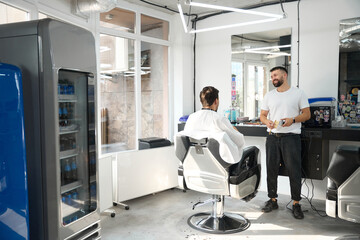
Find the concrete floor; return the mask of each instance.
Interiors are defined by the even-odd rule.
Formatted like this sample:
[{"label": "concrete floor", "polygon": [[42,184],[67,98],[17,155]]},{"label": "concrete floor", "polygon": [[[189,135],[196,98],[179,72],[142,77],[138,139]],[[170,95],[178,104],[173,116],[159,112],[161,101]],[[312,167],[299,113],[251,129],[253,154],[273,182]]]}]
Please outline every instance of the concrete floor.
[{"label": "concrete floor", "polygon": [[[196,230],[187,225],[187,220],[193,213],[210,211],[211,204],[198,207],[192,210],[193,204],[199,201],[203,201],[209,199],[210,195],[200,193],[192,191],[182,192],[179,188],[166,191],[124,202],[130,206],[130,210],[125,210],[118,207],[112,207],[116,212],[116,216],[112,219],[108,214],[102,213],[101,219],[102,231],[102,240],[175,240],[179,239],[192,240],[233,240],[243,239],[256,240],[271,239],[282,240],[313,239],[326,240],[333,239],[360,240],[360,224],[353,223],[339,219],[335,219],[330,217],[321,217],[315,211],[311,209],[310,205],[306,200],[302,200],[301,202],[305,217],[303,220],[298,220],[293,217],[291,211],[286,208],[286,206],[290,200],[290,196],[280,195],[278,201],[279,205],[279,209],[267,214],[261,213],[261,207],[268,198],[266,192],[259,192],[256,197],[249,202],[228,198],[225,199],[225,212],[233,212],[240,213],[252,222],[250,227],[245,231],[239,233],[220,235],[204,233]],[[325,206],[325,201],[314,200],[313,205],[319,210],[324,210]],[[322,211],[320,214],[325,215]]]}]

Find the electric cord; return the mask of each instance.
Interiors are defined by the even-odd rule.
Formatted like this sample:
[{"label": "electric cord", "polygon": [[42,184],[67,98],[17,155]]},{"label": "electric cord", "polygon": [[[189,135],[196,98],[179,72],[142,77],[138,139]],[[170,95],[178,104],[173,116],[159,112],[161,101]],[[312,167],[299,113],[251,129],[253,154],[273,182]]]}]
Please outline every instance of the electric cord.
[{"label": "electric cord", "polygon": [[287,15],[284,9],[283,4],[283,0],[279,0],[280,2],[280,4],[283,14],[284,17],[287,17]]},{"label": "electric cord", "polygon": [[264,40],[260,39],[253,39],[246,37],[238,35],[233,35],[233,37],[235,37],[249,41],[257,42],[268,43],[273,43],[278,42],[277,40],[273,41]]},{"label": "electric cord", "polygon": [[[194,33],[194,37],[193,50],[193,87],[194,103],[194,108],[193,110],[195,113],[196,109],[196,47],[197,33]],[[197,21],[193,22],[193,27],[196,31],[196,25]]]},{"label": "electric cord", "polygon": [[297,86],[299,89],[300,72],[300,61],[299,63],[300,55],[300,0],[298,0],[297,7],[297,19],[298,27],[297,32],[298,30],[297,43],[297,54],[298,52],[297,61],[297,76],[298,74],[297,81]]},{"label": "electric cord", "polygon": [[[165,5],[161,5],[145,0],[140,0],[141,2],[154,6],[165,9],[172,12],[176,13],[180,13],[176,10],[172,9]],[[184,14],[184,15],[189,16],[197,16],[197,14],[189,15],[185,13]]]}]

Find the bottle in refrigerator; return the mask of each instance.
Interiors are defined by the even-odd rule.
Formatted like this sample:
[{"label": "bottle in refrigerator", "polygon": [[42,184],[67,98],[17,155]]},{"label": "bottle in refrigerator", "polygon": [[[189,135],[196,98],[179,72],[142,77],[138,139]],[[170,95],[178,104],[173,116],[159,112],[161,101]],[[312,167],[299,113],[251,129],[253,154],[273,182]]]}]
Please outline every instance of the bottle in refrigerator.
[{"label": "bottle in refrigerator", "polygon": [[74,158],[76,157],[72,158],[71,165],[71,177],[72,181],[76,181],[77,179],[77,167],[76,158]]},{"label": "bottle in refrigerator", "polygon": [[96,172],[96,161],[95,156],[96,155],[92,154],[90,156],[90,175],[94,175]]},{"label": "bottle in refrigerator", "polygon": [[68,125],[68,113],[67,109],[66,104],[62,105],[64,106],[62,110],[63,116],[62,120],[63,119],[64,120],[63,125],[66,126]]},{"label": "bottle in refrigerator", "polygon": [[70,159],[66,159],[65,161],[64,172],[64,180],[65,184],[67,184],[71,182],[71,166],[69,160]]}]

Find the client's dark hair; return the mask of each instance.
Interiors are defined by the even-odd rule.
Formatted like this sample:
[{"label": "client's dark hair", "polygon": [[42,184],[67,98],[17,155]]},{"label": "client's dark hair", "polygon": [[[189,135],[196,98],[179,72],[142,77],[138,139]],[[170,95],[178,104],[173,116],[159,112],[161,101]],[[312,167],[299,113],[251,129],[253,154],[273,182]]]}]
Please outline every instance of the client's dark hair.
[{"label": "client's dark hair", "polygon": [[275,67],[274,67],[269,71],[272,72],[276,70],[280,70],[286,73],[287,75],[288,73],[287,69],[281,66],[277,66]]},{"label": "client's dark hair", "polygon": [[203,106],[203,107],[210,106],[214,103],[215,99],[219,99],[218,98],[219,89],[218,91],[215,87],[209,86],[205,86],[200,93],[200,100]]}]

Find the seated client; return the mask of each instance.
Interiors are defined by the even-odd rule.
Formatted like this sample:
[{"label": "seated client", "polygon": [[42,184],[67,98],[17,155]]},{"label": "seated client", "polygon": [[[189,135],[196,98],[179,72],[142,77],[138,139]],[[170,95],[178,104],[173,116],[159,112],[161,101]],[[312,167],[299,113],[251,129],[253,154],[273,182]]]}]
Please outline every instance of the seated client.
[{"label": "seated client", "polygon": [[233,164],[230,170],[230,174],[234,175],[239,172],[240,164],[236,164],[241,160],[244,144],[244,136],[236,128],[232,126],[229,120],[218,113],[217,112],[219,104],[218,90],[214,87],[208,86],[203,88],[200,94],[200,100],[202,104],[202,109],[190,115],[187,121],[182,135],[185,135],[197,139],[212,137],[227,146],[222,148],[220,143],[220,153],[223,152],[225,156],[230,155],[234,156],[234,158],[223,158],[227,162]]}]

